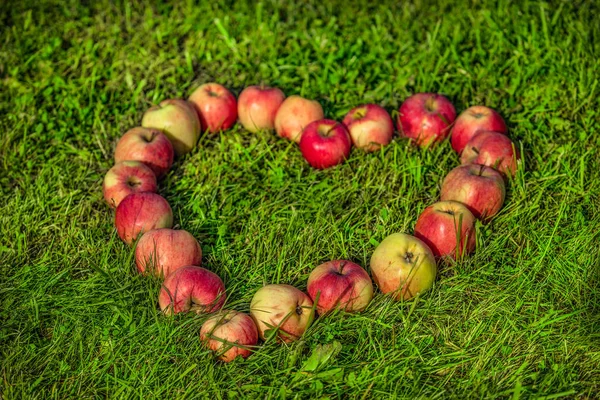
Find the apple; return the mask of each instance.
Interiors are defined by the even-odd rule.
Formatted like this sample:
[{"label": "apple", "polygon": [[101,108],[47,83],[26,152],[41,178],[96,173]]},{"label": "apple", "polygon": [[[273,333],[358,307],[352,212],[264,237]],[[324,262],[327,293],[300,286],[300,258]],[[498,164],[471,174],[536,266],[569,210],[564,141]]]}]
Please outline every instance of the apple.
[{"label": "apple", "polygon": [[442,95],[433,93],[417,93],[407,98],[403,103],[399,109],[398,124],[398,129],[402,136],[406,137],[412,140],[421,147],[427,147],[437,142],[443,141],[448,135],[450,131],[450,127],[455,120],[456,116],[456,112],[454,107],[448,99]]},{"label": "apple", "polygon": [[498,213],[504,203],[505,195],[505,185],[502,175],[492,168],[482,165],[469,164],[471,165],[462,165],[453,169],[445,178],[442,184],[441,193],[441,200],[444,201],[450,200],[457,201],[465,205],[477,219],[484,221],[489,219]]},{"label": "apple", "polygon": [[436,261],[430,249],[424,242],[413,236],[401,233],[395,233],[386,237],[377,247],[371,256],[370,267],[374,280],[383,294],[390,294],[397,300],[408,300],[420,293],[424,293],[432,287],[437,273]]},{"label": "apple", "polygon": [[306,126],[302,134],[299,146],[302,154],[306,160],[313,168],[322,169],[328,168],[344,162],[348,158],[351,148],[351,139],[349,133],[344,125],[332,120],[325,119],[312,122]]},{"label": "apple", "polygon": [[200,266],[202,261],[202,250],[197,240],[188,232],[184,230],[176,230],[165,228],[148,231],[142,235],[136,246],[135,253],[135,260],[137,268],[140,273],[144,273],[148,272],[160,277],[166,277],[180,267],[193,265]]},{"label": "apple", "polygon": [[441,201],[429,206],[422,212],[417,221],[414,230],[415,236],[427,244],[436,257],[446,257],[455,258],[472,252],[475,248],[476,243],[475,230],[475,218],[465,205],[455,201]]},{"label": "apple", "polygon": [[275,118],[275,130],[280,137],[289,139],[299,143],[301,138],[302,133],[305,127],[314,121],[324,119],[324,114],[323,109],[317,101],[309,100],[300,96],[293,95],[286,98],[280,106]]},{"label": "apple", "polygon": [[116,163],[123,161],[130,160],[140,161],[147,165],[155,174],[158,179],[164,176],[173,164],[174,152],[173,146],[167,137],[161,131],[154,129],[140,127],[136,127],[129,130],[120,138],[116,146],[114,158]]},{"label": "apple", "polygon": [[271,336],[271,332],[275,331],[279,340],[288,343],[299,339],[310,325],[314,317],[313,303],[309,296],[293,286],[282,284],[270,284],[259,289],[252,298],[250,308],[250,313],[255,322],[259,332],[260,337],[264,340]]},{"label": "apple", "polygon": [[258,330],[252,318],[247,314],[231,310],[227,310],[215,314],[205,321],[201,328],[200,335],[201,340],[206,344],[208,348],[217,353],[219,359],[225,362],[230,362],[239,356],[246,358],[251,354],[253,349],[258,344]]},{"label": "apple", "polygon": [[188,100],[194,105],[200,119],[203,129],[207,130],[211,133],[215,133],[229,129],[234,125],[237,119],[237,104],[235,96],[225,87],[217,83],[206,83],[197,88],[191,95]]},{"label": "apple", "polygon": [[461,155],[461,164],[479,164],[488,166],[497,170],[506,176],[515,176],[517,165],[517,161],[520,157],[518,152],[513,143],[508,137],[501,133],[489,131],[481,131],[474,136],[466,145]]},{"label": "apple", "polygon": [[334,309],[342,309],[348,312],[361,311],[365,309],[372,299],[373,295],[373,286],[370,277],[366,271],[358,265],[350,261],[344,260],[336,260],[323,263],[315,268],[308,277],[307,291],[313,301],[317,303],[316,307],[319,314],[324,314]]},{"label": "apple", "polygon": [[167,315],[175,314],[192,310],[198,313],[210,313],[219,310],[223,305],[226,297],[224,284],[220,277],[214,273],[204,268],[197,266],[184,266],[176,270],[166,277],[162,285],[159,295],[159,306],[161,311]]},{"label": "apple", "polygon": [[154,106],[147,110],[142,119],[142,126],[148,128],[153,128],[161,130],[171,142],[173,146],[176,156],[181,156],[191,151],[195,146],[200,135],[201,126],[196,112],[191,104],[185,100],[177,99],[163,100],[158,106]]},{"label": "apple", "polygon": [[245,129],[251,132],[256,132],[260,130],[273,130],[275,126],[275,117],[280,106],[285,99],[285,95],[280,89],[261,85],[262,86],[250,86],[246,88],[240,93],[237,104],[239,121]]},{"label": "apple", "polygon": [[155,175],[150,168],[141,162],[137,161],[123,161],[114,165],[106,174],[103,183],[103,195],[105,200],[111,207],[116,208],[124,198],[133,193],[146,192],[157,192],[157,180]]},{"label": "apple", "polygon": [[126,243],[130,245],[137,239],[138,235],[153,229],[164,228],[170,228],[173,224],[173,214],[171,208],[166,200],[158,194],[150,192],[143,192],[141,193],[133,193],[124,198],[119,204],[116,209],[115,216],[115,224],[119,237]]},{"label": "apple", "polygon": [[343,124],[347,127],[353,143],[357,147],[369,152],[378,150],[381,146],[385,146],[391,142],[394,131],[394,127],[392,119],[384,108],[375,104],[366,104],[354,108],[349,111],[343,120]]},{"label": "apple", "polygon": [[507,127],[501,116],[493,109],[483,106],[472,106],[461,113],[455,121],[454,125],[451,132],[451,144],[453,149],[459,154],[461,153],[469,140],[478,132],[484,130],[488,130],[503,133],[507,133]]}]

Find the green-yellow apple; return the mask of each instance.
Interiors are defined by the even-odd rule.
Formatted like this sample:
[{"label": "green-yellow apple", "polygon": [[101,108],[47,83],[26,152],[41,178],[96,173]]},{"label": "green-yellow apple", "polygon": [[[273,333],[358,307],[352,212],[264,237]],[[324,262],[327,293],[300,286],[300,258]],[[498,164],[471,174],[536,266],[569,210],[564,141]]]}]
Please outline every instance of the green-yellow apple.
[{"label": "green-yellow apple", "polygon": [[168,137],[172,144],[176,155],[180,156],[189,152],[194,148],[199,138],[201,126],[200,121],[196,112],[192,105],[187,101],[179,99],[163,100],[158,106],[154,106],[147,110],[142,119],[142,126],[148,128],[152,128],[160,130]]}]

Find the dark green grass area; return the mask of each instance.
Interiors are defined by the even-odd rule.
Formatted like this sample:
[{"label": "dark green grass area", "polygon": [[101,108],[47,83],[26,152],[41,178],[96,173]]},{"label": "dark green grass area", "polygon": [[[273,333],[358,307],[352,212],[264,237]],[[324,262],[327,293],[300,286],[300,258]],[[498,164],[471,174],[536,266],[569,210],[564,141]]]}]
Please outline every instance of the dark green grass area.
[{"label": "dark green grass area", "polygon": [[[400,2],[263,2],[259,3],[179,2],[173,4],[42,2],[16,2],[0,6],[0,395],[4,398],[363,398],[597,398],[600,391],[600,101],[600,6],[596,1]],[[478,226],[476,254],[463,261],[442,263],[435,288],[416,300],[398,304],[379,294],[363,314],[337,314],[317,319],[302,341],[290,345],[266,344],[248,359],[225,365],[215,361],[199,342],[198,331],[205,317],[193,315],[164,318],[157,309],[159,282],[136,274],[131,251],[116,237],[111,212],[102,200],[101,185],[119,135],[140,123],[144,110],[165,98],[186,97],[200,83],[217,80],[238,94],[244,86],[263,82],[321,101],[328,117],[339,119],[354,105],[371,101],[385,106],[393,115],[404,98],[415,92],[435,91],[447,94],[459,111],[478,103],[499,109],[524,155],[523,166],[509,186],[506,206],[490,224]],[[307,167],[296,146],[269,133],[251,134],[238,127],[219,136],[204,136],[194,152],[178,160],[159,190],[174,208],[176,224],[200,239],[206,267],[218,273],[227,284],[229,307],[247,312],[252,294],[265,283],[290,283],[304,290],[311,268],[329,259],[348,258],[367,267],[376,243],[392,232],[411,232],[419,212],[438,198],[441,180],[459,161],[448,143],[423,151],[398,138],[380,153],[366,155],[355,149],[345,165],[319,172]],[[339,342],[342,350],[313,371],[307,361],[317,345]]]}]

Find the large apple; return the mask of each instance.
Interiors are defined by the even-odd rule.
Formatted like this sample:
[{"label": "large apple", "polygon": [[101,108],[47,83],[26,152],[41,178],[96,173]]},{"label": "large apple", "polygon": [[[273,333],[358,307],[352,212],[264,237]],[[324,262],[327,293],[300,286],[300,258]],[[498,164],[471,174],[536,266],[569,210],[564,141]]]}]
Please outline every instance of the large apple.
[{"label": "large apple", "polygon": [[280,106],[285,99],[285,95],[280,89],[261,85],[262,86],[250,86],[246,88],[240,93],[237,104],[239,121],[245,129],[251,132],[256,132],[260,130],[273,130],[275,126],[275,117]]},{"label": "large apple", "polygon": [[159,129],[168,137],[172,144],[176,155],[180,156],[189,152],[194,148],[200,135],[201,126],[196,112],[191,104],[185,100],[177,99],[163,100],[158,106],[154,106],[147,110],[143,116],[142,123],[143,127]]},{"label": "large apple", "polygon": [[219,310],[224,303],[226,298],[225,287],[220,277],[214,273],[204,268],[197,266],[184,266],[176,270],[165,278],[159,296],[159,306],[161,311],[167,315],[190,311],[191,310],[200,313],[210,313]]},{"label": "large apple", "polygon": [[483,106],[472,106],[461,113],[455,121],[454,125],[451,132],[451,144],[453,149],[459,154],[461,153],[469,140],[478,132],[484,130],[488,130],[503,133],[507,133],[507,127],[501,116],[493,109]]},{"label": "large apple", "polygon": [[249,315],[239,312],[231,310],[224,310],[208,318],[201,327],[200,336],[201,340],[206,343],[207,347],[216,353],[219,359],[225,362],[230,362],[239,356],[246,358],[251,354],[253,349],[258,344],[258,330],[253,320]]},{"label": "large apple", "polygon": [[206,83],[197,88],[191,95],[188,100],[194,105],[204,129],[211,133],[215,133],[229,129],[234,125],[237,119],[237,104],[235,96],[225,87],[217,83]]},{"label": "large apple", "polygon": [[437,273],[436,261],[430,249],[424,242],[413,236],[401,233],[396,233],[388,236],[379,244],[372,255],[370,262],[371,271],[375,282],[384,294],[390,293],[396,300],[408,300],[420,293],[424,293],[432,287]]},{"label": "large apple", "polygon": [[299,143],[304,128],[312,122],[323,119],[324,115],[322,107],[317,101],[309,100],[300,96],[293,95],[286,98],[280,106],[275,117],[275,128],[277,133],[280,137],[289,139]]},{"label": "large apple", "polygon": [[124,198],[116,208],[115,217],[115,224],[119,237],[126,243],[130,245],[135,241],[140,234],[153,229],[164,228],[170,228],[173,224],[173,214],[171,208],[166,200],[158,194],[150,192],[145,192],[141,193],[133,193]]},{"label": "large apple", "polygon": [[319,314],[323,314],[335,309],[342,309],[348,312],[361,311],[365,309],[372,299],[373,295],[373,286],[370,278],[367,272],[360,266],[350,261],[344,260],[336,260],[323,263],[315,268],[308,277],[307,291],[313,301],[317,303],[316,307]]},{"label": "large apple", "polygon": [[517,162],[520,157],[518,152],[513,143],[508,137],[501,133],[489,131],[481,131],[474,136],[466,145],[461,155],[461,164],[479,164],[488,166],[497,170],[507,176],[514,176],[517,168]]},{"label": "large apple", "polygon": [[354,108],[349,111],[343,120],[343,124],[347,127],[353,143],[357,147],[368,152],[375,151],[391,142],[394,131],[394,127],[393,122],[387,111],[381,106],[374,104],[366,104]]},{"label": "large apple", "polygon": [[160,277],[166,277],[180,267],[193,265],[200,266],[202,261],[202,250],[197,240],[188,232],[184,230],[176,230],[165,228],[159,229],[151,230],[143,234],[136,246],[135,253],[135,261],[139,272],[144,273],[148,272]]},{"label": "large apple", "polygon": [[444,201],[450,200],[457,201],[464,204],[473,214],[477,218],[484,221],[489,219],[498,213],[504,203],[505,195],[505,186],[503,178],[501,174],[492,168],[482,165],[469,164],[457,167],[450,171],[443,181],[441,191],[441,200]]},{"label": "large apple", "polygon": [[164,176],[173,164],[174,150],[171,142],[162,132],[156,129],[137,127],[129,130],[120,138],[116,146],[114,157],[116,163],[128,160],[133,160],[142,162],[152,169],[158,179]]},{"label": "large apple", "polygon": [[103,195],[105,200],[111,207],[116,208],[124,198],[133,193],[148,192],[157,192],[157,180],[155,175],[150,168],[141,162],[137,161],[123,161],[114,165],[106,174],[103,183]]},{"label": "large apple", "polygon": [[345,126],[336,121],[324,119],[312,122],[306,126],[302,134],[299,146],[303,156],[313,168],[322,169],[328,168],[344,162],[348,158],[351,148],[351,141],[350,136]]},{"label": "large apple", "polygon": [[450,131],[450,127],[455,120],[456,116],[456,112],[454,107],[448,99],[442,95],[433,93],[418,93],[411,96],[405,100],[399,109],[398,124],[398,129],[402,136],[406,137],[414,141],[420,146],[425,147],[441,141],[445,139]]},{"label": "large apple", "polygon": [[308,328],[314,317],[313,303],[309,296],[293,286],[282,284],[270,284],[259,289],[255,294],[252,299],[250,307],[250,313],[255,322],[259,332],[260,336],[263,340],[271,336],[271,332],[277,335],[278,339],[288,343],[299,339]]},{"label": "large apple", "polygon": [[475,248],[476,243],[475,230],[475,218],[465,205],[455,201],[440,201],[428,207],[422,212],[417,221],[414,230],[415,236],[427,244],[436,257],[447,257],[454,258],[471,253]]}]

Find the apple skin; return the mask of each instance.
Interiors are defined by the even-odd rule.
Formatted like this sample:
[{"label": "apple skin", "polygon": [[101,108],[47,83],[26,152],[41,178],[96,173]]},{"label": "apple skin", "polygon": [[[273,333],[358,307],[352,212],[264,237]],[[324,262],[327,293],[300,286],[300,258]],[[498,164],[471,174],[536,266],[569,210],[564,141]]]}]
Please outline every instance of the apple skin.
[{"label": "apple skin", "polygon": [[150,192],[145,192],[141,193],[133,193],[124,198],[116,208],[115,217],[115,225],[119,236],[126,244],[130,245],[137,239],[138,235],[153,229],[164,228],[171,228],[173,224],[173,214],[170,206],[166,200],[158,194]]},{"label": "apple skin", "polygon": [[170,315],[193,310],[199,313],[210,313],[219,310],[223,305],[225,301],[226,295],[224,283],[218,275],[204,268],[197,266],[184,266],[176,270],[165,278],[159,296],[159,306],[161,311],[166,315]]},{"label": "apple skin", "polygon": [[238,117],[240,122],[245,129],[254,133],[263,130],[273,130],[275,126],[275,117],[280,106],[285,99],[285,95],[280,89],[266,86],[249,86],[242,91],[238,98]]},{"label": "apple skin", "polygon": [[[455,201],[441,201],[428,206],[421,214],[416,223],[414,231],[415,236],[428,245],[435,257],[439,258],[444,257],[456,258],[456,252],[460,256],[468,254],[474,251],[476,243],[475,230],[475,218],[465,205]],[[457,236],[458,231],[460,238],[460,244]]]},{"label": "apple skin", "polygon": [[188,232],[184,230],[176,230],[165,228],[148,231],[143,234],[137,243],[135,251],[135,260],[137,268],[140,273],[149,273],[159,277],[167,277],[174,271],[180,267],[193,265],[196,266],[201,266],[202,260],[202,250],[197,240]]},{"label": "apple skin", "polygon": [[216,133],[227,130],[233,126],[237,120],[237,102],[235,96],[224,86],[217,83],[206,83],[197,88],[190,96],[188,100],[194,106],[202,124],[202,128],[210,133]]},{"label": "apple skin", "polygon": [[106,174],[103,183],[103,195],[105,200],[112,208],[116,208],[124,198],[133,193],[148,192],[156,192],[158,188],[156,176],[151,169],[141,162],[137,161],[123,161],[114,165]]},{"label": "apple skin", "polygon": [[505,187],[504,180],[501,174],[492,168],[482,165],[471,164],[459,166],[450,171],[443,181],[441,191],[441,200],[446,201],[450,200],[457,201],[465,205],[477,219],[484,221],[488,220],[498,213],[502,207],[505,199]]},{"label": "apple skin", "polygon": [[328,168],[342,163],[347,159],[350,154],[351,148],[351,138],[344,124],[331,120],[324,119],[315,121],[307,125],[302,134],[299,146],[302,154],[306,160],[313,168],[320,169]]},{"label": "apple skin", "polygon": [[162,178],[172,166],[174,157],[174,151],[173,146],[167,137],[161,131],[154,129],[140,127],[136,127],[129,130],[120,138],[116,146],[114,158],[116,164],[122,161],[131,160],[140,161],[147,165],[155,174],[158,179]]},{"label": "apple skin", "polygon": [[417,93],[407,98],[403,103],[399,109],[398,124],[398,129],[402,136],[406,137],[414,141],[418,145],[422,147],[427,147],[437,142],[443,141],[448,135],[450,131],[450,127],[456,118],[456,112],[452,103],[443,95],[432,93]]},{"label": "apple skin", "polygon": [[343,120],[343,124],[347,127],[353,143],[356,147],[368,152],[375,151],[391,142],[394,132],[394,124],[388,112],[381,106],[374,104],[366,104],[354,108],[349,111]]},{"label": "apple skin", "polygon": [[384,294],[391,294],[395,300],[408,300],[420,293],[424,293],[432,287],[436,277],[437,271],[436,261],[430,249],[424,242],[413,236],[401,233],[396,233],[388,236],[379,244],[373,253],[370,262],[371,273],[375,282]]},{"label": "apple skin", "polygon": [[314,303],[317,298],[317,294],[319,294],[316,308],[318,313],[322,315],[335,309],[341,309],[347,312],[356,312],[364,310],[373,298],[373,287],[370,276],[362,267],[350,261],[344,260],[334,260],[322,264],[316,267],[308,277],[307,291]]},{"label": "apple skin", "polygon": [[308,328],[314,317],[313,303],[308,295],[296,288],[290,285],[280,284],[270,284],[259,289],[255,294],[252,299],[250,307],[250,313],[258,329],[260,337],[264,340],[267,338],[267,331],[278,328],[277,336],[279,340],[288,343],[298,340]]},{"label": "apple skin", "polygon": [[477,132],[484,130],[488,130],[503,133],[507,133],[507,126],[501,116],[493,109],[483,106],[472,106],[461,113],[455,121],[451,133],[451,144],[456,153],[461,154],[467,143]]},{"label": "apple skin", "polygon": [[196,144],[200,135],[201,125],[196,112],[191,104],[185,100],[177,99],[169,99],[161,102],[158,106],[154,106],[147,110],[142,119],[142,127],[151,128],[161,130],[172,143],[176,156],[180,156],[192,151]]},{"label": "apple skin", "polygon": [[313,122],[324,118],[324,113],[322,107],[317,101],[309,100],[300,96],[293,95],[286,98],[280,106],[275,118],[275,129],[278,135],[283,138],[289,139],[297,143],[300,142],[302,133],[306,126]]},{"label": "apple skin", "polygon": [[513,143],[508,137],[501,133],[489,131],[481,131],[474,136],[466,145],[461,155],[461,164],[479,164],[488,166],[497,170],[506,176],[514,176],[517,168],[517,161],[521,158]]},{"label": "apple skin", "polygon": [[201,327],[200,337],[209,349],[218,354],[218,358],[224,362],[230,362],[239,356],[246,358],[252,353],[252,348],[258,344],[258,331],[253,319],[247,314],[231,310],[224,310],[208,318]]}]

